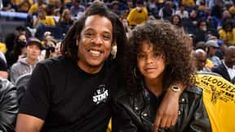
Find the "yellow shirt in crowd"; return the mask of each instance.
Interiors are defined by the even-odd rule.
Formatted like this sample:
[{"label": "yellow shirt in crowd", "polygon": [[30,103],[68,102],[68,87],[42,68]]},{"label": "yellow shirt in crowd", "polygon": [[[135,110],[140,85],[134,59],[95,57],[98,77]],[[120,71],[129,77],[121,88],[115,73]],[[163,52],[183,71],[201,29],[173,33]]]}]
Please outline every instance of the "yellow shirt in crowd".
[{"label": "yellow shirt in crowd", "polygon": [[40,24],[42,24],[46,26],[55,26],[55,20],[53,16],[46,16],[46,18],[44,19],[39,19],[37,23]]},{"label": "yellow shirt in crowd", "polygon": [[181,3],[183,5],[187,7],[191,7],[195,6],[195,1],[193,0],[182,0]]},{"label": "yellow shirt in crowd", "polygon": [[219,32],[220,39],[221,39],[230,44],[231,44],[235,45],[235,27],[234,29],[233,27],[232,32],[225,32],[225,30],[221,29],[219,29],[218,34]]},{"label": "yellow shirt in crowd", "polygon": [[138,9],[134,8],[130,11],[130,12],[127,17],[128,24],[131,26],[134,26],[142,23],[146,21],[147,21],[148,17],[148,12],[146,8],[142,8],[142,11],[140,12],[136,10]]}]

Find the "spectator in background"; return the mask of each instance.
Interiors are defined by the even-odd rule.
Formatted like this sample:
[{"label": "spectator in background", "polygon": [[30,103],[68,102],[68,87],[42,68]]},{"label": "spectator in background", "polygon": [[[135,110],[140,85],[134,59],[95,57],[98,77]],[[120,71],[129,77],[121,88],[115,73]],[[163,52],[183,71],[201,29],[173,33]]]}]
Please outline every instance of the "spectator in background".
[{"label": "spectator in background", "polygon": [[21,1],[17,6],[17,12],[23,12],[27,13],[28,12],[30,8],[33,3],[33,0],[21,0]]},{"label": "spectator in background", "polygon": [[159,6],[157,4],[157,0],[150,0],[148,3],[147,8],[148,6],[149,14],[150,16],[154,16],[155,18],[159,18],[158,14],[159,16],[158,10]]},{"label": "spectator in background", "polygon": [[4,59],[0,57],[0,77],[6,79],[8,79],[8,68],[7,64],[4,60]]},{"label": "spectator in background", "polygon": [[13,49],[9,52],[7,59],[8,65],[10,67],[16,62],[20,59],[19,58],[25,57],[26,52],[25,51],[27,39],[26,36],[27,35],[21,34],[18,36],[17,37],[15,41],[14,40],[14,45]]},{"label": "spectator in background", "polygon": [[29,14],[33,15],[37,14],[39,9],[41,8],[46,9],[47,6],[45,2],[43,1],[45,0],[36,0],[38,1],[34,3],[30,8],[28,12]]},{"label": "spectator in background", "polygon": [[212,73],[213,72],[220,74],[222,77],[231,82],[234,84],[235,84],[234,80],[235,76],[235,46],[229,46],[225,51],[224,61],[219,65],[216,67],[212,69]]},{"label": "spectator in background", "polygon": [[132,28],[139,24],[144,23],[146,20],[147,22],[148,17],[148,13],[147,9],[144,4],[144,1],[142,0],[138,0],[136,3],[136,7],[130,10],[129,15],[128,13],[127,19],[128,25]]},{"label": "spectator in background", "polygon": [[186,31],[190,34],[194,34],[195,37],[198,22],[199,18],[198,17],[198,11],[196,10],[192,10],[189,15],[189,18],[188,19],[184,19],[183,21],[183,25]]},{"label": "spectator in background", "polygon": [[57,42],[54,48],[54,53],[53,51],[50,55],[50,57],[57,57],[62,55],[60,51],[61,43],[62,42]]},{"label": "spectator in background", "polygon": [[188,9],[192,9],[195,5],[195,0],[182,0],[181,3],[183,5]]},{"label": "spectator in background", "polygon": [[231,13],[227,10],[225,10],[227,9],[223,10],[221,20],[220,19],[220,24],[218,28],[224,27],[222,26],[228,21],[232,21],[232,17]]},{"label": "spectator in background", "polygon": [[72,0],[72,5],[70,9],[71,13],[71,16],[76,19],[79,19],[82,14],[84,13],[85,9],[85,8],[82,4],[81,6],[80,0]]},{"label": "spectator in background", "polygon": [[43,39],[44,44],[43,48],[44,46],[44,48],[42,52],[42,54],[44,57],[40,59],[42,60],[53,57],[54,55],[55,49],[57,45],[57,39],[56,41],[52,35],[51,37],[51,34],[45,36],[44,34],[44,41]]},{"label": "spectator in background", "polygon": [[221,29],[218,30],[218,31],[220,38],[221,39],[223,40],[225,44],[230,45],[235,45],[235,28],[233,22],[230,20],[228,20],[224,22]]},{"label": "spectator in background", "polygon": [[196,31],[194,35],[195,35],[195,43],[202,41],[206,42],[207,41],[208,33],[208,28],[207,21],[203,19],[202,19],[198,21]]},{"label": "spectator in background", "polygon": [[170,21],[175,27],[183,32],[184,32],[184,29],[182,25],[182,19],[178,14],[177,16],[176,14],[172,16],[170,20]]},{"label": "spectator in background", "polygon": [[190,17],[189,16],[189,14],[187,10],[186,11],[184,5],[180,4],[178,10],[176,10],[175,14],[180,16],[182,20],[183,19]]},{"label": "spectator in background", "polygon": [[15,41],[17,40],[20,35],[25,35],[27,39],[28,36],[30,36],[30,33],[28,33],[26,28],[23,26],[17,26],[14,32],[7,35],[4,41],[6,45],[7,49],[6,58],[8,58],[8,54],[12,51],[15,45]]},{"label": "spectator in background", "polygon": [[161,18],[162,19],[166,20],[170,20],[171,16],[175,13],[175,11],[173,7],[173,2],[169,0],[167,0],[164,5],[159,11],[159,15]]},{"label": "spectator in background", "polygon": [[206,43],[207,49],[208,47],[207,51],[207,55],[208,59],[212,61],[213,65],[213,67],[215,67],[221,64],[221,61],[218,56],[215,55],[215,54],[220,47],[217,43],[217,41],[215,40],[208,40]]},{"label": "spectator in background", "polygon": [[3,6],[1,10],[6,11],[15,11],[15,10],[11,2],[11,0],[2,0],[2,6]]},{"label": "spectator in background", "polygon": [[112,1],[110,5],[110,9],[119,16],[121,16],[121,11],[119,7],[119,1],[117,0],[113,0],[115,1]]},{"label": "spectator in background", "polygon": [[41,53],[42,46],[41,41],[35,38],[31,38],[27,43],[26,48],[26,57],[21,59],[19,59],[19,61],[12,65],[12,67],[10,69],[10,79],[14,84],[18,78],[23,75],[28,73],[32,73],[38,61],[40,53]]},{"label": "spectator in background", "polygon": [[65,34],[66,34],[68,30],[72,25],[74,21],[72,20],[71,13],[69,9],[65,9],[61,15],[59,19],[59,21],[57,25],[58,28],[62,28],[62,32]]},{"label": "spectator in background", "polygon": [[44,8],[40,8],[38,11],[38,13],[37,18],[34,19],[33,24],[34,27],[37,28],[41,26],[55,26],[55,21],[53,16],[48,16],[46,10]]},{"label": "spectator in background", "polygon": [[197,50],[193,51],[193,55],[194,63],[196,67],[196,70],[199,72],[209,72],[212,70],[208,67],[206,67],[207,59],[207,55],[206,51],[205,51],[202,49],[195,49]]}]

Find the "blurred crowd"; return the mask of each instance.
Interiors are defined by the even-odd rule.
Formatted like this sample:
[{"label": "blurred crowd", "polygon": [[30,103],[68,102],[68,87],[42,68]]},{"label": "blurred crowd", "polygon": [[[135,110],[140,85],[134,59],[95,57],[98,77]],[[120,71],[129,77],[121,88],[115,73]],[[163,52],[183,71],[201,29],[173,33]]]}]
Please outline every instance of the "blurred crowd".
[{"label": "blurred crowd", "polygon": [[[210,71],[214,68],[223,63],[226,48],[231,45],[235,45],[235,10],[234,1],[230,0],[103,0],[109,8],[119,16],[125,27],[127,36],[131,35],[131,31],[135,26],[144,22],[150,19],[161,19],[167,21],[169,21],[178,28],[182,29],[182,32],[186,32],[193,39],[193,50],[200,49],[204,51],[206,55],[205,68]],[[8,70],[11,72],[11,68],[14,63],[18,62],[19,59],[26,57],[27,48],[27,44],[30,38],[33,37],[38,38],[42,45],[40,53],[38,57],[40,61],[46,58],[59,55],[59,47],[61,42],[72,24],[80,17],[93,1],[91,0],[4,0],[0,5],[2,11],[9,12],[21,12],[28,13],[28,15],[24,25],[17,27],[14,33],[8,34],[1,44],[2,59],[6,62]],[[231,80],[235,77],[231,76]]]}]

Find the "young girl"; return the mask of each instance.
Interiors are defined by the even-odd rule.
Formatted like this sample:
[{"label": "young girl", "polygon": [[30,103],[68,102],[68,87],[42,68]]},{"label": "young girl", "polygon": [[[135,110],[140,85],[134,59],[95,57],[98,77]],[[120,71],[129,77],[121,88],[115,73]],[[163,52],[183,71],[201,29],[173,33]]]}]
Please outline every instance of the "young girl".
[{"label": "young girl", "polygon": [[[176,92],[180,92],[181,89],[176,86],[172,85],[176,82],[183,82],[187,87],[182,94],[179,99],[173,96],[171,97],[176,99],[174,103],[179,103],[178,119],[177,120],[176,125],[166,129],[162,128],[157,130],[168,132],[188,132],[197,131],[204,132],[211,131],[210,125],[205,108],[204,107],[202,99],[202,91],[193,85],[193,78],[194,68],[193,68],[190,55],[191,51],[191,45],[189,45],[190,39],[182,32],[176,29],[172,24],[161,21],[150,21],[135,28],[130,39],[130,44],[127,61],[127,74],[128,76],[127,83],[124,87],[124,91],[119,94],[115,99],[113,122],[113,131],[150,132],[153,130],[153,124],[156,113],[156,109],[158,109],[166,92],[170,90]],[[168,122],[166,118],[164,122]]]}]

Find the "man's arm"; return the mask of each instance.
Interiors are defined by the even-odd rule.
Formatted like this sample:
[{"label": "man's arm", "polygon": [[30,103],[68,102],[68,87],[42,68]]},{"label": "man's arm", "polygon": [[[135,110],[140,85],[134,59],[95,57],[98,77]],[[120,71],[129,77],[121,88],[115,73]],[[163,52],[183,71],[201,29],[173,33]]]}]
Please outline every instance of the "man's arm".
[{"label": "man's arm", "polygon": [[[184,90],[185,88],[185,86],[184,85],[179,83],[180,84],[175,85],[171,85],[169,89],[167,91],[161,103],[156,115],[154,123],[153,129],[155,132],[160,128],[168,128],[175,125],[178,117],[179,104],[179,100],[180,96]],[[176,86],[181,89],[178,90],[176,88],[174,91],[174,88],[172,89],[173,86]]]},{"label": "man's arm", "polygon": [[18,114],[17,119],[16,128],[16,132],[40,132],[41,129],[44,123],[45,122],[41,119],[30,115],[23,114],[19,113],[21,114]]}]

